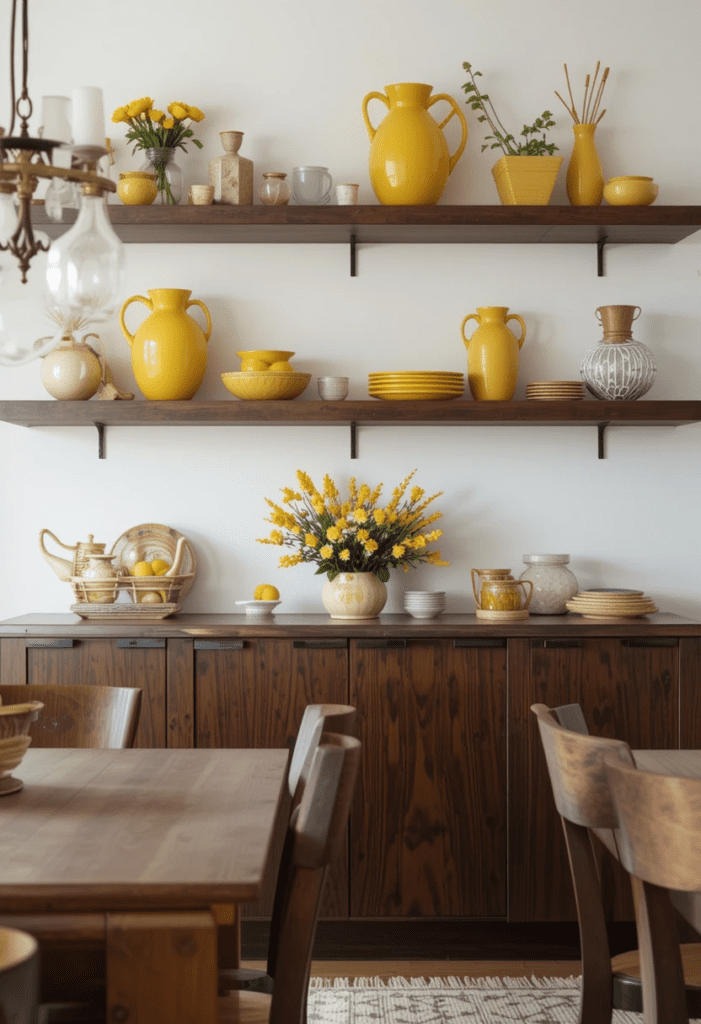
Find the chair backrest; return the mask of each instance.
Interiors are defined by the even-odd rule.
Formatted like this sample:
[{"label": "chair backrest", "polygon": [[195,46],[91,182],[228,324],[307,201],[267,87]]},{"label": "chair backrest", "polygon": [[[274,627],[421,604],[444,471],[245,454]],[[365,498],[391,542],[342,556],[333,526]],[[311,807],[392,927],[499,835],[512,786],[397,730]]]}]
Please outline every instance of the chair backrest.
[{"label": "chair backrest", "polygon": [[684,778],[642,771],[610,754],[605,760],[605,768],[619,825],[618,845],[621,862],[630,874],[659,887],[690,892],[701,891],[701,779]]},{"label": "chair backrest", "polygon": [[22,931],[6,928],[0,928],[0,1021],[16,1024],[35,1024],[39,998],[39,946],[37,941],[30,935]]},{"label": "chair backrest", "polygon": [[301,801],[290,819],[277,883],[268,966],[269,972],[275,980],[268,1024],[299,1024],[305,1004],[320,902],[328,867],[338,853],[344,837],[360,763],[361,744],[356,738],[325,732],[320,739]]},{"label": "chair backrest", "polygon": [[141,704],[142,689],[136,688],[84,685],[0,685],[0,699],[3,704],[21,703],[33,700],[42,702],[44,706],[29,729],[33,747],[80,747],[125,748],[133,746]]},{"label": "chair backrest", "polygon": [[[604,761],[607,754],[613,753],[633,764],[633,759],[628,744],[619,740],[590,736],[578,705],[570,705],[552,709],[543,704],[535,704],[530,707],[537,719],[556,806],[562,817],[576,824],[589,828],[616,828],[617,818],[611,799]],[[560,712],[564,721],[585,730],[567,728],[559,723]]]},{"label": "chair backrest", "polygon": [[291,759],[288,774],[288,786],[290,794],[293,798],[293,807],[299,803],[310,772],[314,756],[322,733],[327,732],[343,735],[353,735],[357,710],[353,706],[336,704],[311,704],[306,707],[300,724]]}]

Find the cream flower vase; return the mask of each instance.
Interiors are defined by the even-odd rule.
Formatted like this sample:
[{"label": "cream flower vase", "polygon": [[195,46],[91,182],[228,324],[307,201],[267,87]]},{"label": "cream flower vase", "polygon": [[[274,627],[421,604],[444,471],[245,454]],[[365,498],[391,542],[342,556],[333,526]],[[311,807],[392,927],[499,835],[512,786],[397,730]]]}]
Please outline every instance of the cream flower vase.
[{"label": "cream flower vase", "polygon": [[336,619],[371,619],[377,617],[386,603],[387,597],[386,586],[372,573],[346,573],[340,572],[334,580],[325,582],[322,592],[322,601],[331,618]]}]

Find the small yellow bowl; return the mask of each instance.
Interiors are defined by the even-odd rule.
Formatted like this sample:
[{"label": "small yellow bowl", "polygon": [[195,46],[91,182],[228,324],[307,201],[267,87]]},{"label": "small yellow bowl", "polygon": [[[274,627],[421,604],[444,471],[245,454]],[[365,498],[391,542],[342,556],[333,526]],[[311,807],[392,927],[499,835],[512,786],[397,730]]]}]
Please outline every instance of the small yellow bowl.
[{"label": "small yellow bowl", "polygon": [[229,392],[239,399],[248,400],[287,400],[296,398],[305,390],[308,385],[312,375],[307,373],[287,372],[289,373],[251,371],[225,373],[221,375],[222,381]]},{"label": "small yellow bowl", "polygon": [[610,205],[651,205],[658,196],[658,186],[651,177],[641,176],[620,176],[608,180],[604,188],[604,197]]}]

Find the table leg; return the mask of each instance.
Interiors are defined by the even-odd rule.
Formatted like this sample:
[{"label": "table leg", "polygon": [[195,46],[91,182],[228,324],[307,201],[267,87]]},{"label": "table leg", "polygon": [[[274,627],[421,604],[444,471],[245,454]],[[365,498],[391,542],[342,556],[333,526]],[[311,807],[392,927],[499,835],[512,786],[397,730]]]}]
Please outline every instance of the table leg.
[{"label": "table leg", "polygon": [[211,908],[218,926],[218,968],[225,968],[234,969],[240,966],[241,957],[240,908],[238,904],[214,904]]},{"label": "table leg", "polygon": [[150,1024],[176,1021],[180,1024],[217,1024],[217,925],[211,912],[111,913],[107,915],[107,1019],[110,1023]]}]

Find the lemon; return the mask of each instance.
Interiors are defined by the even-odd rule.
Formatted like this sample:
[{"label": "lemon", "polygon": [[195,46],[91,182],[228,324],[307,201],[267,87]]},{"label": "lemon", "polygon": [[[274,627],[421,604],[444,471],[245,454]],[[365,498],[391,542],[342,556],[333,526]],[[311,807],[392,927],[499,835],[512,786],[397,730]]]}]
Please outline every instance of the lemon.
[{"label": "lemon", "polygon": [[242,361],[241,368],[241,372],[256,371],[266,371],[270,368],[270,364],[264,360],[251,358]]},{"label": "lemon", "polygon": [[263,600],[267,601],[272,600],[278,600],[280,596],[278,589],[272,585],[266,584],[262,584],[255,588],[254,596],[254,600]]},{"label": "lemon", "polygon": [[148,591],[140,595],[139,599],[139,603],[146,604],[151,604],[162,603],[163,600],[160,593]]},{"label": "lemon", "polygon": [[151,576],[155,574],[153,569],[150,563],[146,561],[137,561],[132,569],[131,575],[137,577]]},{"label": "lemon", "polygon": [[286,361],[278,361],[270,364],[269,369],[272,372],[283,372],[288,373],[295,372],[290,362]]},{"label": "lemon", "polygon": [[163,575],[171,568],[170,564],[163,559],[155,559],[150,563],[154,574],[158,576]]}]

